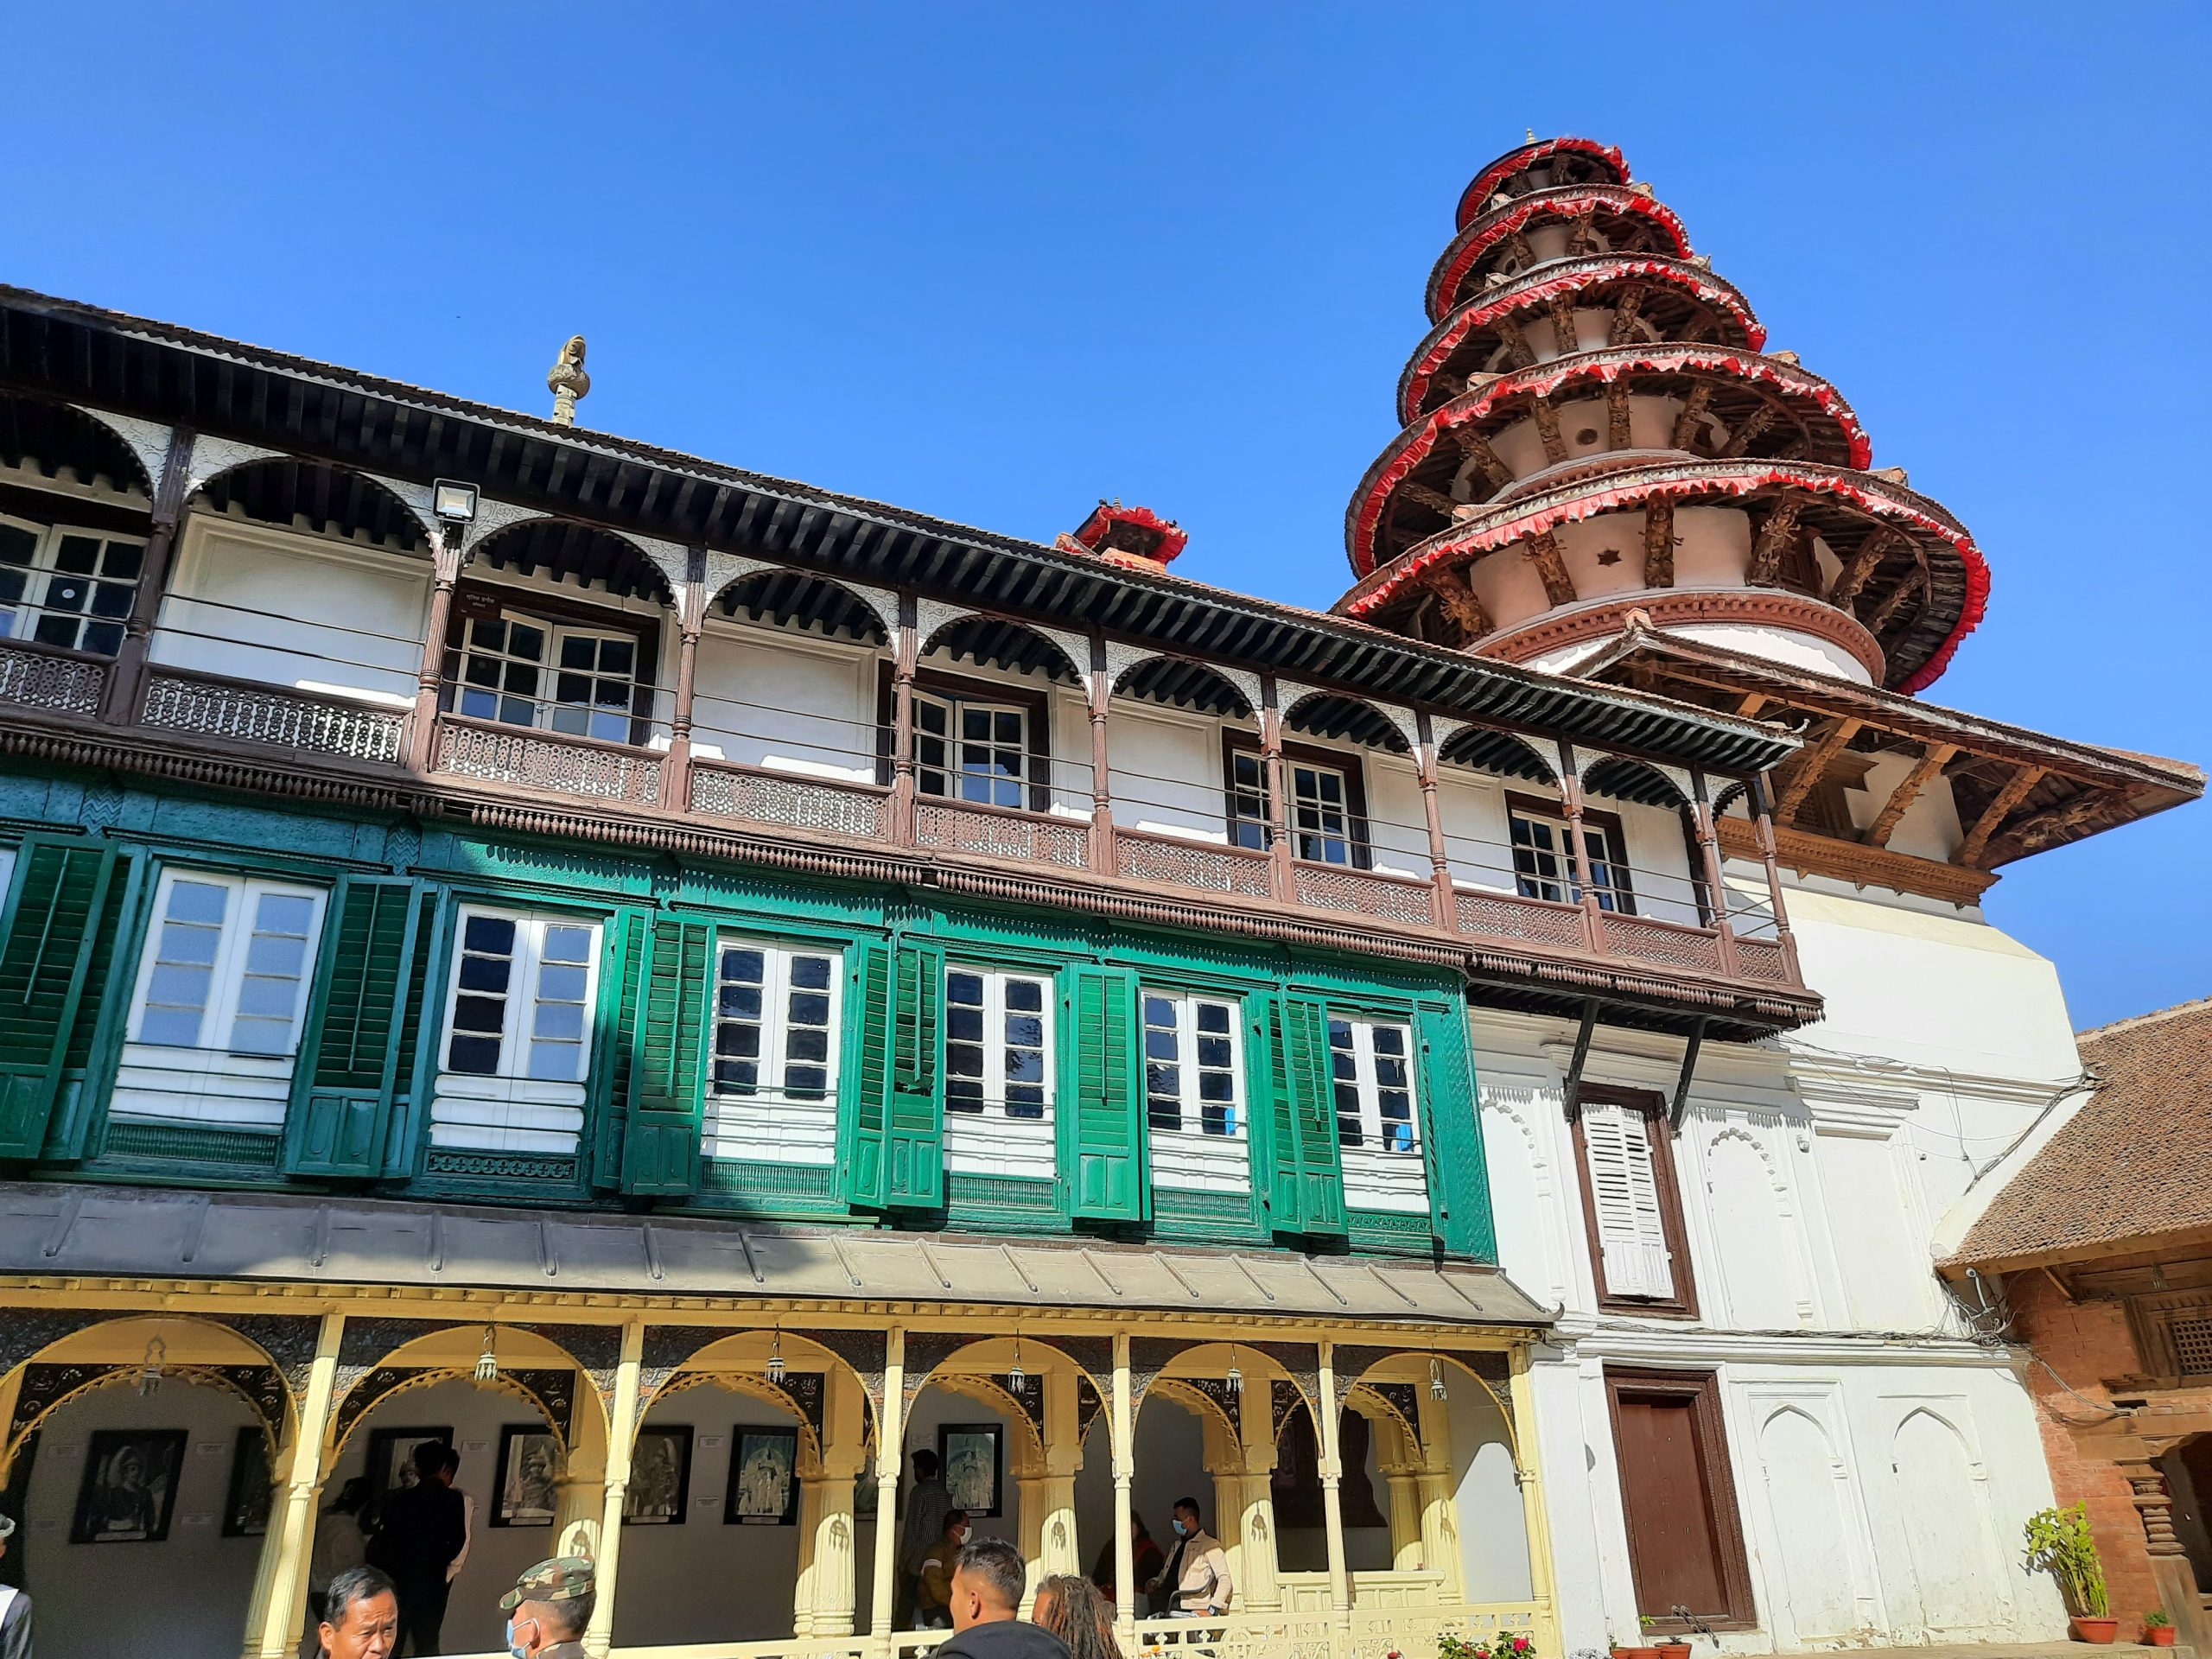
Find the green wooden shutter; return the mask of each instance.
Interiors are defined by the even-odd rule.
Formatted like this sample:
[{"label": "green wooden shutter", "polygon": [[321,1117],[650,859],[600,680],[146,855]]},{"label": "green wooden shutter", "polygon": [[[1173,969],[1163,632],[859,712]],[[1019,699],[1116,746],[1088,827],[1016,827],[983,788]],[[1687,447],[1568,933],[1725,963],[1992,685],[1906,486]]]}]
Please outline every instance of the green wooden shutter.
[{"label": "green wooden shutter", "polygon": [[945,962],[941,945],[901,939],[893,961],[892,1076],[886,1110],[886,1204],[896,1207],[938,1210],[944,1202],[941,1073],[943,996]]},{"label": "green wooden shutter", "polygon": [[847,1205],[861,1208],[884,1208],[887,1196],[886,1128],[889,1094],[893,953],[884,941],[866,940],[850,951],[845,1014],[846,1027],[840,1116],[839,1159],[841,1192]]},{"label": "green wooden shutter", "polygon": [[328,904],[319,952],[317,980],[297,1060],[286,1128],[284,1168],[294,1175],[366,1179],[383,1172],[386,1136],[401,1071],[408,995],[414,985],[423,914],[417,884],[409,879],[343,876]]},{"label": "green wooden shutter", "polygon": [[1145,1153],[1146,1127],[1136,1021],[1137,982],[1133,970],[1084,964],[1071,969],[1069,1005],[1074,1061],[1075,1124],[1074,1215],[1103,1219],[1141,1222],[1150,1213],[1150,1185]]},{"label": "green wooden shutter", "polygon": [[1416,1014],[1416,1038],[1420,1047],[1419,1100],[1435,1232],[1447,1251],[1488,1262],[1497,1261],[1496,1237],[1478,1103],[1478,1080],[1472,1065],[1465,1006],[1456,1001],[1447,1005],[1421,1005]]},{"label": "green wooden shutter", "polygon": [[654,917],[650,912],[628,911],[611,919],[607,973],[602,977],[594,1033],[612,1033],[612,1040],[597,1040],[592,1072],[591,1097],[594,1105],[593,1184],[599,1188],[620,1190],[621,1185],[639,1009],[643,1001],[641,972]]},{"label": "green wooden shutter", "polygon": [[119,849],[73,1020],[64,1049],[61,1074],[48,1128],[42,1156],[48,1160],[74,1160],[86,1156],[95,1134],[104,1124],[120,1046],[130,1020],[137,963],[145,925],[140,901],[151,861],[136,850]]},{"label": "green wooden shutter", "polygon": [[1326,1006],[1317,998],[1287,991],[1274,998],[1270,1118],[1272,1148],[1269,1199],[1274,1230],[1342,1236],[1347,1229],[1327,1034]]},{"label": "green wooden shutter", "polygon": [[116,886],[118,849],[111,843],[85,838],[33,836],[22,842],[0,933],[0,1159],[31,1159],[41,1155],[61,1073],[67,1044],[75,1024],[105,909]]},{"label": "green wooden shutter", "polygon": [[633,1047],[628,1122],[625,1132],[621,1191],[634,1194],[683,1196],[699,1190],[715,927],[702,918],[656,918],[646,938],[642,995]]}]

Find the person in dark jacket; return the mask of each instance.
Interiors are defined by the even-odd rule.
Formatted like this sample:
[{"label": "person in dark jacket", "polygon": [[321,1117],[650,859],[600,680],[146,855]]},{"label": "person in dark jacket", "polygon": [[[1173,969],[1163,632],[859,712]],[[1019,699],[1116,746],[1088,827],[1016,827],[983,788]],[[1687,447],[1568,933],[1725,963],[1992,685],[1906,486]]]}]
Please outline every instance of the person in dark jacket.
[{"label": "person in dark jacket", "polygon": [[[31,1659],[32,1609],[29,1595],[17,1587],[0,1585],[0,1659]],[[0,1556],[3,1556],[16,1526],[13,1519],[0,1514]]]},{"label": "person in dark jacket", "polygon": [[[1160,1544],[1152,1538],[1141,1515],[1131,1513],[1133,1585],[1138,1588],[1141,1605],[1142,1587],[1163,1573],[1166,1556]],[[1111,1601],[1116,1596],[1115,1541],[1109,1536],[1095,1561],[1091,1580]]]},{"label": "person in dark jacket", "polygon": [[395,1659],[404,1651],[418,1656],[440,1654],[441,1627],[448,1591],[448,1568],[467,1542],[467,1517],[462,1493],[444,1484],[440,1473],[448,1448],[437,1441],[424,1441],[416,1447],[411,1459],[417,1476],[414,1484],[388,1494],[380,1504],[377,1529],[367,1547],[367,1561],[391,1579],[398,1592],[399,1639],[391,1649]]},{"label": "person in dark jacket", "polygon": [[950,1612],[955,1634],[934,1649],[936,1659],[1071,1659],[1067,1647],[1052,1633],[1018,1618],[1018,1611],[1026,1589],[1026,1563],[1018,1548],[1001,1539],[974,1539],[962,1548],[953,1576]]}]

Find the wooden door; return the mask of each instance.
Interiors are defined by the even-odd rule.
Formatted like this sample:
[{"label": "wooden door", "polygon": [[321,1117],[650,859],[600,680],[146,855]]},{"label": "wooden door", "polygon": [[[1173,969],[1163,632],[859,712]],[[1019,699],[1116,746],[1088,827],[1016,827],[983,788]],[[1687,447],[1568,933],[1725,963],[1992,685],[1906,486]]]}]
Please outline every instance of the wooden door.
[{"label": "wooden door", "polygon": [[1676,1629],[1669,1618],[1677,1606],[1714,1625],[1747,1629],[1754,1617],[1714,1379],[1711,1373],[1608,1370],[1613,1427],[1638,1613]]}]

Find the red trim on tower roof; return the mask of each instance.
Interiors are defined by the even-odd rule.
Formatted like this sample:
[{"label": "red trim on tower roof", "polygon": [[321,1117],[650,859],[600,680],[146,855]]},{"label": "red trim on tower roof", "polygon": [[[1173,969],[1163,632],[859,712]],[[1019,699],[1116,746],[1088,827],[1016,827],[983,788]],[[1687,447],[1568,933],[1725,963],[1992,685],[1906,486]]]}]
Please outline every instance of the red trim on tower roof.
[{"label": "red trim on tower roof", "polygon": [[1472,221],[1440,257],[1430,277],[1426,303],[1431,321],[1440,321],[1452,307],[1445,301],[1483,255],[1539,217],[1567,217],[1599,208],[1649,218],[1670,236],[1677,256],[1687,258],[1692,252],[1686,229],[1667,205],[1617,186],[1584,185],[1538,193],[1517,200],[1510,207]]},{"label": "red trim on tower roof", "polygon": [[1580,152],[1608,163],[1618,174],[1617,183],[1628,183],[1631,176],[1619,149],[1582,137],[1563,136],[1523,145],[1491,162],[1475,175],[1463,192],[1456,213],[1456,226],[1462,229],[1478,214],[1491,189],[1506,176],[1560,152]]},{"label": "red trim on tower roof", "polygon": [[1630,276],[1644,276],[1670,284],[1731,315],[1743,333],[1742,346],[1756,352],[1763,346],[1767,333],[1738,290],[1725,280],[1686,262],[1650,256],[1603,255],[1537,267],[1531,275],[1463,307],[1440,323],[1417,349],[1401,379],[1397,408],[1402,423],[1410,424],[1436,371],[1474,330],[1517,311],[1538,305],[1554,296]]},{"label": "red trim on tower roof", "polygon": [[1576,522],[1655,499],[1717,495],[1741,497],[1775,485],[1840,497],[1878,518],[1904,520],[1952,548],[1962,561],[1965,588],[1960,615],[1938,648],[1897,690],[1910,696],[1939,678],[1964,637],[1980,625],[1986,613],[1989,577],[1986,559],[1963,527],[1924,510],[1861,474],[1795,463],[1745,461],[1729,467],[1712,462],[1688,463],[1696,470],[1683,477],[1648,477],[1641,482],[1590,488],[1567,500],[1442,532],[1399,558],[1372,587],[1357,590],[1338,603],[1339,613],[1363,620],[1384,606],[1427,569],[1458,554],[1491,552],[1564,523]]},{"label": "red trim on tower roof", "polygon": [[1603,386],[1631,372],[1708,370],[1771,386],[1787,396],[1808,397],[1841,428],[1850,446],[1850,466],[1864,468],[1871,458],[1871,443],[1854,411],[1833,385],[1808,372],[1757,354],[1714,346],[1651,345],[1577,354],[1510,373],[1440,406],[1405,433],[1376,462],[1355,494],[1347,524],[1347,550],[1356,574],[1363,577],[1375,568],[1374,543],[1390,493],[1433,451],[1437,440],[1452,429],[1478,421],[1502,400],[1532,394],[1548,395],[1570,380],[1591,378]]},{"label": "red trim on tower roof", "polygon": [[[1141,505],[1129,506],[1102,500],[1070,537],[1084,550],[1101,553],[1100,544],[1117,524],[1159,538],[1145,553],[1128,556],[1162,567],[1173,561],[1186,547],[1190,535],[1173,521],[1162,519],[1151,509]],[[1118,550],[1103,550],[1103,556],[1122,557]]]}]

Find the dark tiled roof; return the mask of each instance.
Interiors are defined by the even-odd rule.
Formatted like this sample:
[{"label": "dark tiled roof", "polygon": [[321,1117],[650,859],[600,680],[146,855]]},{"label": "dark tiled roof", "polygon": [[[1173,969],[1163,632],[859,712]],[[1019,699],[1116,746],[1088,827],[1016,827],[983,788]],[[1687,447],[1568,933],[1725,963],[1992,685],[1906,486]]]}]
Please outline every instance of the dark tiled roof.
[{"label": "dark tiled roof", "polygon": [[2080,1035],[2081,1055],[2098,1081],[2094,1096],[2010,1181],[1973,1227],[1950,1262],[1963,1266],[2107,1253],[2115,1247],[2145,1247],[2160,1236],[2212,1229],[2212,996],[2094,1029]]}]

